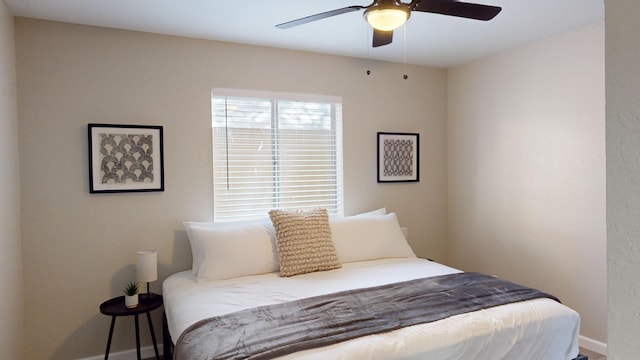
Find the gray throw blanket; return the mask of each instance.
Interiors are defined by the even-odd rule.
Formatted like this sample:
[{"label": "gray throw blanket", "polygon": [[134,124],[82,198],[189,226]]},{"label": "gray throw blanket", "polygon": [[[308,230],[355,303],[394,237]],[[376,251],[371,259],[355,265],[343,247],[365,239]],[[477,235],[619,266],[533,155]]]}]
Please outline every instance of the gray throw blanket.
[{"label": "gray throw blanket", "polygon": [[269,359],[299,351],[328,345],[362,336],[386,332],[408,326],[435,321],[459,314],[510,303],[544,297],[559,300],[550,295],[494,277],[476,273],[461,273],[420,279],[368,288],[351,290],[278,304],[253,308],[200,321],[186,329],[176,343],[173,360],[228,359]]}]

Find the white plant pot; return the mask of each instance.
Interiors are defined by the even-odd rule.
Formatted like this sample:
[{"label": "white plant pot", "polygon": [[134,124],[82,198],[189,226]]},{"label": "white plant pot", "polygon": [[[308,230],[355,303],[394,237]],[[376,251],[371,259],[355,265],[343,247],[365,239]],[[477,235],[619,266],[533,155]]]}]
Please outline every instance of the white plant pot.
[{"label": "white plant pot", "polygon": [[128,296],[130,295],[125,295],[125,306],[128,308],[133,308],[137,307],[139,303],[138,294],[134,294],[136,295]]}]

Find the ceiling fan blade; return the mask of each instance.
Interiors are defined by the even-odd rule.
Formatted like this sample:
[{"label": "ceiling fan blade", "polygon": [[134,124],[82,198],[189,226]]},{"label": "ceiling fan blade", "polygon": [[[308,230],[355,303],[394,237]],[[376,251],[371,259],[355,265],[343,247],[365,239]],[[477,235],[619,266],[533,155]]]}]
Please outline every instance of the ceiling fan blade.
[{"label": "ceiling fan blade", "polygon": [[391,31],[383,31],[375,29],[374,28],[373,39],[373,47],[377,47],[387,45],[391,43],[393,39],[393,30]]},{"label": "ceiling fan blade", "polygon": [[422,0],[417,3],[413,9],[415,11],[434,13],[486,21],[493,19],[502,10],[501,7],[472,3],[460,2],[453,0]]},{"label": "ceiling fan blade", "polygon": [[320,13],[312,15],[298,19],[286,22],[276,25],[276,27],[281,29],[285,29],[315,21],[334,16],[342,14],[360,10],[367,7],[356,5]]}]

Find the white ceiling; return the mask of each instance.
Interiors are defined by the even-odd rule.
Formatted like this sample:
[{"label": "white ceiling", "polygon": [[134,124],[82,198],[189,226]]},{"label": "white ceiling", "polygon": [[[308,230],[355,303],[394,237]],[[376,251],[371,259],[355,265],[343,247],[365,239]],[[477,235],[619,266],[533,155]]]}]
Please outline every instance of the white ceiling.
[{"label": "white ceiling", "polygon": [[345,14],[284,30],[276,29],[273,25],[313,14],[353,5],[369,5],[369,0],[224,0],[4,0],[13,15],[17,16],[156,33],[299,50],[399,62],[404,62],[406,45],[406,63],[440,67],[450,67],[458,65],[575,28],[602,21],[604,17],[604,0],[480,0],[471,2],[501,6],[503,11],[491,21],[485,22],[427,13],[413,12],[406,26],[406,41],[401,28],[395,31],[393,44],[377,48],[371,48],[371,32],[360,11]]}]

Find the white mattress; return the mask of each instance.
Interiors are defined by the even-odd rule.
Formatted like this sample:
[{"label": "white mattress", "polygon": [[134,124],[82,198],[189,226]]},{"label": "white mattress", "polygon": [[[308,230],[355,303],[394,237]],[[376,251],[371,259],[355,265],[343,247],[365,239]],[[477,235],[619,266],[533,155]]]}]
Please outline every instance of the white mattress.
[{"label": "white mattress", "polygon": [[[578,341],[580,317],[577,312],[550,299],[536,299],[455,316],[435,322],[417,325],[381,334],[363,337],[324,347],[291,354],[279,359],[432,359],[443,360],[452,359],[567,360],[574,359],[578,354]],[[414,259],[388,259],[344,264],[342,269],[283,278],[274,273],[242,277],[226,280],[198,283],[190,270],[175,274],[166,279],[163,284],[164,303],[171,338],[175,342],[184,330],[199,320],[252,307],[277,303],[354,288],[362,288],[430,276],[442,275],[461,271],[431,261]]]}]

